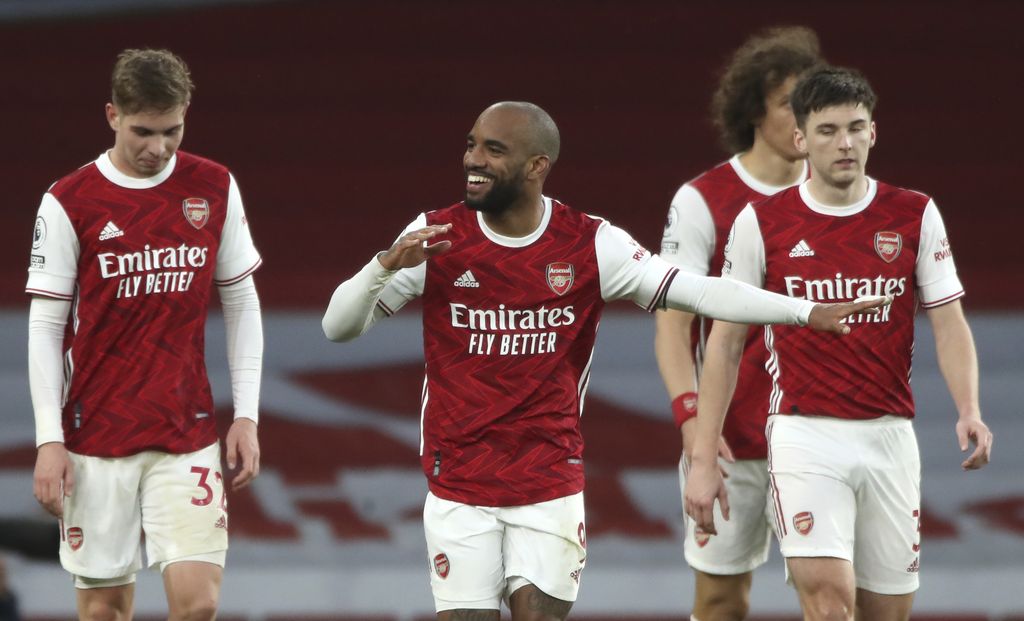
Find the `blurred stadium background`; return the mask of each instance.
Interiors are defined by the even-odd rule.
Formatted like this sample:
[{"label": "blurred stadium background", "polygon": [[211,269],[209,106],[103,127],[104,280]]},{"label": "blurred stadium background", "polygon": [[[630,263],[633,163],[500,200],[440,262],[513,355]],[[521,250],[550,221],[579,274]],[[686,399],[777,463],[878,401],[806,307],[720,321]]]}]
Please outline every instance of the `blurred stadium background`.
[{"label": "blurred stadium background", "polygon": [[[546,107],[562,128],[563,152],[546,193],[626,227],[647,247],[657,248],[668,202],[679,184],[723,158],[705,112],[718,69],[730,51],[754,31],[769,25],[804,24],[817,29],[829,60],[863,69],[879,93],[879,141],[868,167],[873,176],[932,194],[943,211],[968,296],[964,301],[980,345],[983,409],[997,437],[994,463],[981,473],[961,473],[953,433],[955,413],[937,370],[928,326],[921,323],[913,384],[920,404],[917,428],[924,458],[924,557],[915,620],[1024,620],[1024,425],[1018,392],[1024,380],[1024,269],[1018,235],[1024,221],[1018,181],[1024,164],[1018,108],[1024,97],[1023,5],[995,0],[830,3],[534,0],[489,5],[470,1],[402,1],[0,0],[0,56],[4,222],[0,229],[0,527],[45,518],[32,497],[33,429],[25,366],[27,299],[22,295],[32,226],[40,195],[56,178],[92,159],[112,142],[102,115],[113,58],[125,46],[170,47],[190,62],[197,85],[184,148],[229,164],[239,179],[264,266],[256,276],[265,311],[267,344],[262,404],[263,473],[251,490],[231,496],[232,542],[220,618],[253,621],[276,619],[408,621],[433,618],[419,517],[425,486],[415,457],[422,346],[414,307],[354,345],[332,345],[320,335],[319,317],[335,285],[386,245],[415,214],[459,200],[463,138],[479,111],[497,99],[526,99]],[[615,305],[603,323],[583,428],[587,443],[589,561],[574,619],[686,619],[692,580],[681,556],[681,513],[675,467],[678,444],[652,354],[652,320],[638,311]],[[57,565],[0,549],[26,619],[63,619],[75,614],[71,582]],[[755,581],[752,611],[758,621],[794,619],[798,609],[777,554]],[[209,366],[223,420],[231,417],[222,328],[215,314],[209,328]],[[159,618],[165,606],[158,577],[150,571],[139,577],[138,618]],[[11,530],[0,541],[20,543]]]}]

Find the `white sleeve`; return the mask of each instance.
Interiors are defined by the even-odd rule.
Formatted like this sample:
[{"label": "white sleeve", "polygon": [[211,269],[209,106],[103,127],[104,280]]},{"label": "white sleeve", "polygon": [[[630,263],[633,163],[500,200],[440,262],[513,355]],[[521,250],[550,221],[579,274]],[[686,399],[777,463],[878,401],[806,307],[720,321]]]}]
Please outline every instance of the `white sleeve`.
[{"label": "white sleeve", "polygon": [[760,289],[764,282],[765,264],[764,244],[753,208],[748,205],[736,218],[724,250],[726,259],[723,268],[723,278],[701,277],[681,272],[676,276],[667,292],[664,304],[669,307],[696,313],[708,317],[737,323],[758,324],[780,323],[806,325],[814,302],[781,295]]},{"label": "white sleeve", "polygon": [[229,285],[240,281],[260,267],[262,260],[253,243],[238,186],[233,176],[229,174],[229,187],[226,214],[216,259],[214,282],[219,286]]},{"label": "white sleeve", "polygon": [[67,300],[71,300],[74,293],[80,247],[77,234],[64,208],[52,194],[46,193],[41,201],[35,225],[26,292],[35,295]]},{"label": "white sleeve", "polygon": [[943,220],[934,202],[930,200],[923,213],[919,247],[915,272],[919,296],[923,308],[933,308],[950,302],[963,296],[965,292],[957,275],[953,257]]},{"label": "white sleeve", "polygon": [[708,275],[710,261],[715,249],[715,225],[709,209],[702,195],[691,184],[685,184],[677,192],[671,203],[661,244],[661,257],[686,272],[698,275]]},{"label": "white sleeve", "polygon": [[227,340],[227,356],[233,396],[234,418],[246,418],[258,422],[259,395],[264,341],[263,336],[260,304],[253,279],[250,275],[237,283],[219,287],[218,291],[223,309]]},{"label": "white sleeve", "polygon": [[37,447],[48,442],[63,442],[62,418],[64,374],[63,359],[63,337],[71,305],[70,301],[33,296],[30,306],[28,344],[28,369],[31,399],[34,411]]},{"label": "white sleeve", "polygon": [[664,291],[677,269],[663,260],[653,255],[639,244],[624,230],[604,221],[600,225],[595,237],[595,247],[598,264],[602,296],[604,300],[628,299],[649,311],[656,310],[656,304],[663,296]]},{"label": "white sleeve", "polygon": [[763,286],[765,280],[766,264],[764,243],[755,211],[749,203],[737,216],[731,228],[724,250],[723,277],[741,281],[759,288]]},{"label": "white sleeve", "polygon": [[[322,320],[322,327],[326,337],[333,341],[347,341],[362,335],[380,319],[393,315],[409,301],[423,294],[427,264],[395,271],[385,269],[375,255],[360,271],[337,287]],[[399,236],[426,226],[426,214],[420,214]]]}]

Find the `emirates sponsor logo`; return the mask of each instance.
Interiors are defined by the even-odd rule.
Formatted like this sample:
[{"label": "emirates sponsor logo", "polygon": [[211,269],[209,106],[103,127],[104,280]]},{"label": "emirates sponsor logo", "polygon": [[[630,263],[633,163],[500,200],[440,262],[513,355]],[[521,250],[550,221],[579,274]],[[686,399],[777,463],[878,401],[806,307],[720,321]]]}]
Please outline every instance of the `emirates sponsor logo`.
[{"label": "emirates sponsor logo", "polygon": [[887,231],[883,231],[875,233],[874,240],[874,246],[877,253],[886,263],[892,263],[899,255],[902,248],[902,236],[898,233]]},{"label": "emirates sponsor logo", "polygon": [[497,309],[475,309],[460,303],[450,303],[451,323],[453,327],[466,329],[486,331],[527,330],[543,329],[573,325],[576,318],[572,305],[549,308],[543,306],[539,309],[510,309],[500,303]]},{"label": "emirates sponsor logo", "polygon": [[66,534],[68,543],[72,551],[76,551],[81,548],[84,542],[84,535],[83,530],[79,527],[72,527],[68,529]]},{"label": "emirates sponsor logo", "polygon": [[837,272],[834,278],[820,279],[805,279],[800,276],[784,276],[787,296],[814,301],[832,302],[853,300],[860,297],[887,296],[898,297],[906,292],[906,277],[890,278],[880,275],[873,278],[867,277],[849,277]]},{"label": "emirates sponsor logo", "polygon": [[553,292],[560,296],[565,295],[571,288],[574,282],[574,266],[566,262],[555,262],[547,265],[546,270],[547,283]]},{"label": "emirates sponsor logo", "polygon": [[142,251],[119,254],[110,252],[97,254],[102,279],[107,279],[139,272],[146,272],[164,269],[189,268],[199,268],[206,265],[208,252],[207,247],[193,247],[183,244],[177,247],[152,248],[147,243]]},{"label": "emirates sponsor logo", "polygon": [[814,518],[812,513],[808,511],[804,512],[800,512],[793,516],[793,523],[794,527],[798,533],[804,536],[808,535],[814,527]]},{"label": "emirates sponsor logo", "polygon": [[182,206],[183,212],[187,221],[196,229],[201,229],[207,224],[210,212],[208,203],[206,199],[198,198],[188,198],[183,201]]},{"label": "emirates sponsor logo", "polygon": [[433,560],[433,564],[435,572],[441,579],[446,579],[449,574],[450,568],[450,563],[448,558],[445,553],[440,553],[435,556]]}]

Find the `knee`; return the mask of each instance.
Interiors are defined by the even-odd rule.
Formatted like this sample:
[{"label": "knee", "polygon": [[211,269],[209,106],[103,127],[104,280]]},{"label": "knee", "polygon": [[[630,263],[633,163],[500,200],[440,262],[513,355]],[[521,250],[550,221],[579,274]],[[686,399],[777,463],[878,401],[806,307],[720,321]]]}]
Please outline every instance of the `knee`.
[{"label": "knee", "polygon": [[198,598],[185,602],[181,602],[170,611],[169,621],[213,621],[216,616],[218,603],[216,598]]},{"label": "knee", "polygon": [[805,619],[809,621],[854,621],[854,603],[837,591],[824,589],[806,598],[804,602],[804,611]]},{"label": "knee", "polygon": [[108,601],[96,600],[87,603],[80,608],[80,615],[81,621],[127,621],[130,617],[130,613]]},{"label": "knee", "polygon": [[702,603],[703,614],[696,616],[703,621],[705,617],[709,620],[734,621],[742,621],[746,618],[749,611],[749,598],[746,593],[735,593],[718,592],[708,595]]}]

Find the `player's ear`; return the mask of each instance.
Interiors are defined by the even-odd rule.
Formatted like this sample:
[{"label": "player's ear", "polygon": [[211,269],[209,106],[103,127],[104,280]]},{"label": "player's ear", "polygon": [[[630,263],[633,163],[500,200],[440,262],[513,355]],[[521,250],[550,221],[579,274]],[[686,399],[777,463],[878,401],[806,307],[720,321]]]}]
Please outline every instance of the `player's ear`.
[{"label": "player's ear", "polygon": [[798,126],[794,130],[793,141],[796,148],[800,153],[806,155],[807,153],[807,145],[806,138],[802,130]]},{"label": "player's ear", "polygon": [[877,130],[876,125],[873,120],[870,124],[870,146],[873,147],[875,146],[877,139]]},{"label": "player's ear", "polygon": [[546,155],[537,155],[529,158],[527,165],[527,178],[532,179],[542,179],[547,173],[551,166],[550,158]]},{"label": "player's ear", "polygon": [[119,130],[120,122],[120,115],[116,107],[111,103],[107,103],[105,106],[105,113],[108,123],[112,130],[116,132]]}]

